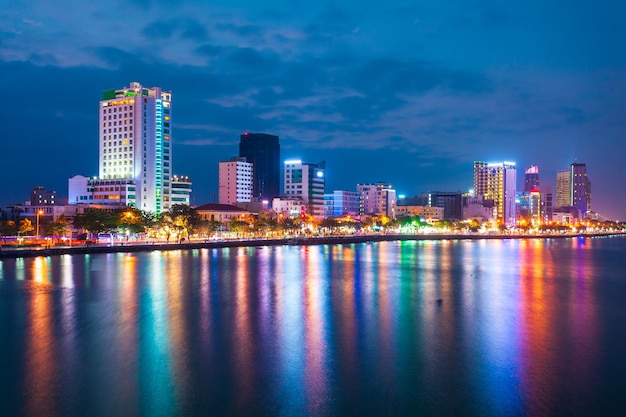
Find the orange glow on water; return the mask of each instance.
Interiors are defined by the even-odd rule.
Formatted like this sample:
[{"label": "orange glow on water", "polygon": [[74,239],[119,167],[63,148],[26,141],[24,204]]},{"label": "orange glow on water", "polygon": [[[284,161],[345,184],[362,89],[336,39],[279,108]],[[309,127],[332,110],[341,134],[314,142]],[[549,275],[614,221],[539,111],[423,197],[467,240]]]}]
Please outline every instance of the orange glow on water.
[{"label": "orange glow on water", "polygon": [[[26,405],[28,415],[36,416],[41,415],[53,415],[58,406],[55,397],[58,374],[56,363],[58,347],[55,343],[55,336],[53,326],[53,312],[51,306],[53,293],[42,288],[34,291],[30,299],[28,314],[29,314],[29,325],[26,334],[27,339],[26,346],[25,383],[28,393],[28,401]],[[33,277],[35,281],[45,281],[46,271],[44,258],[38,257],[33,262]]]}]

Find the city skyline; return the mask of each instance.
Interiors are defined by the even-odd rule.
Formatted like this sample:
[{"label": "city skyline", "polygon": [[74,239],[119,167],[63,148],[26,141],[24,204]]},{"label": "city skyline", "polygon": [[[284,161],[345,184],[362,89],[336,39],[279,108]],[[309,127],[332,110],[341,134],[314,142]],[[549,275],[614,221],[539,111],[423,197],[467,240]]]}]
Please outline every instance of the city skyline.
[{"label": "city skyline", "polygon": [[[247,4],[215,3],[212,9],[190,1],[174,9],[161,2],[120,2],[109,8],[65,1],[62,7],[44,2],[8,6],[0,13],[5,23],[0,50],[1,86],[11,100],[2,102],[5,137],[0,163],[10,175],[0,182],[0,204],[27,201],[29,189],[41,185],[65,198],[67,179],[77,174],[96,175],[93,163],[98,158],[98,117],[95,106],[103,90],[135,80],[169,89],[176,98],[176,170],[188,174],[194,182],[193,204],[206,204],[218,190],[218,162],[237,156],[238,137],[246,131],[263,132],[281,137],[281,160],[326,161],[326,190],[353,189],[357,183],[391,182],[399,194],[414,195],[424,191],[452,191],[472,188],[472,161],[514,160],[520,170],[535,164],[540,167],[542,185],[556,186],[556,172],[575,162],[586,163],[593,186],[593,210],[612,219],[625,220],[626,194],[621,186],[626,170],[619,157],[625,150],[623,112],[626,102],[626,54],[613,46],[625,30],[618,22],[626,6],[605,1],[592,9],[555,2],[550,4],[461,6],[417,5],[405,2],[363,7],[317,4],[306,8],[288,3]],[[66,10],[81,10],[75,16]]]}]

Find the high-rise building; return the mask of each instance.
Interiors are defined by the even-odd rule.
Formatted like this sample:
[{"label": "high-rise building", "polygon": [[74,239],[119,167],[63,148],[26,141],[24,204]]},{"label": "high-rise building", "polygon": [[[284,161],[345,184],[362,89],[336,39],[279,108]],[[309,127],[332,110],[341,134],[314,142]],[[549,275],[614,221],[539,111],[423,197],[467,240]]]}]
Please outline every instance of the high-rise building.
[{"label": "high-rise building", "polygon": [[396,190],[392,188],[392,185],[382,182],[377,183],[357,184],[357,191],[361,197],[361,207],[360,214],[365,215],[385,215],[392,218],[396,218],[396,213],[395,211],[397,204]]},{"label": "high-rise building", "polygon": [[541,216],[541,222],[546,223],[552,219],[553,209],[553,195],[552,188],[548,186],[539,186],[540,196],[540,200],[541,210],[540,208]]},{"label": "high-rise building", "polygon": [[274,135],[259,133],[250,133],[246,132],[240,136],[239,153],[239,157],[247,158],[246,161],[253,164],[253,189],[252,196],[254,200],[269,200],[280,195],[280,172],[281,168],[280,159],[280,150],[279,137]]},{"label": "high-rise building", "polygon": [[479,161],[474,162],[474,184],[475,194],[483,196],[484,202],[492,201],[496,220],[501,224],[513,227],[516,223],[516,170],[514,162],[506,162],[490,163]]},{"label": "high-rise building", "polygon": [[524,192],[530,192],[534,189],[538,189],[540,185],[539,172],[538,165],[532,165],[525,170],[524,181]]},{"label": "high-rise building", "polygon": [[304,163],[300,160],[286,160],[284,163],[284,181],[285,197],[288,199],[299,199],[306,205],[306,213],[310,214],[316,218],[324,218],[325,161],[317,164]]},{"label": "high-rise building", "polygon": [[245,202],[250,202],[252,198],[253,180],[253,164],[246,161],[246,158],[232,158],[231,160],[219,162],[219,204],[233,204]]},{"label": "high-rise building", "polygon": [[173,196],[172,149],[172,91],[164,91],[159,87],[146,88],[137,82],[131,82],[129,87],[104,91],[99,107],[99,177],[90,179],[78,176],[70,180],[70,204],[89,203],[128,205],[158,214],[169,209],[172,203],[188,204],[191,191],[191,182],[185,176],[183,183],[177,185],[177,195]]},{"label": "high-rise building", "polygon": [[582,163],[571,163],[569,170],[561,170],[557,173],[556,196],[556,207],[574,207],[578,210],[580,219],[586,217],[587,213],[591,211],[591,183],[587,175],[586,164]]},{"label": "high-rise building", "polygon": [[591,211],[591,184],[587,174],[586,164],[582,163],[572,163],[570,166],[571,200],[571,205],[577,209],[581,218],[586,217],[588,212]]},{"label": "high-rise building", "polygon": [[557,172],[556,183],[556,207],[564,207],[571,206],[571,175],[570,170],[561,170]]}]

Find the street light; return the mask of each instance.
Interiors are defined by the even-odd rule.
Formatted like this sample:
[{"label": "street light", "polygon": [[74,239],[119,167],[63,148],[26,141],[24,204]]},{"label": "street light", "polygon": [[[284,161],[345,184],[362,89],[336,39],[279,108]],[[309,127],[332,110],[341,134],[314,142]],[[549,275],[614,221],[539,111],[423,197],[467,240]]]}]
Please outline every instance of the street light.
[{"label": "street light", "polygon": [[43,215],[43,211],[44,210],[40,209],[37,211],[36,220],[36,238],[38,241],[39,237],[39,217],[42,213]]}]

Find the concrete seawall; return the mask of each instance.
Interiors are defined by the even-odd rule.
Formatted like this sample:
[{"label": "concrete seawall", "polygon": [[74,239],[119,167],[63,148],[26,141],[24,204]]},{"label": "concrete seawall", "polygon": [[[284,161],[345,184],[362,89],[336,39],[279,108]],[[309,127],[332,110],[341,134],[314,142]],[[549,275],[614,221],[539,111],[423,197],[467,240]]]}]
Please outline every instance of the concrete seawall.
[{"label": "concrete seawall", "polygon": [[387,241],[424,241],[447,240],[482,240],[505,239],[560,239],[578,237],[596,237],[621,235],[625,233],[594,233],[592,234],[518,235],[487,235],[469,234],[465,235],[455,234],[412,235],[394,234],[370,235],[333,236],[323,237],[300,237],[273,239],[258,239],[190,241],[183,243],[135,243],[126,245],[60,246],[45,248],[0,248],[0,259],[45,256],[55,256],[69,254],[125,253],[210,248],[243,247],[277,246],[286,245],[314,245],[345,244]]}]

